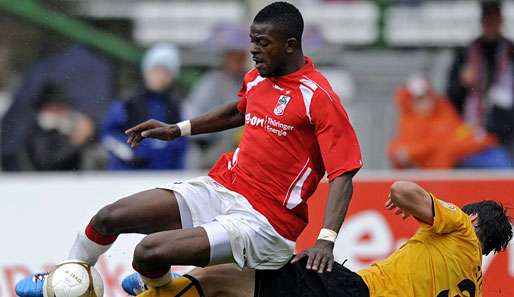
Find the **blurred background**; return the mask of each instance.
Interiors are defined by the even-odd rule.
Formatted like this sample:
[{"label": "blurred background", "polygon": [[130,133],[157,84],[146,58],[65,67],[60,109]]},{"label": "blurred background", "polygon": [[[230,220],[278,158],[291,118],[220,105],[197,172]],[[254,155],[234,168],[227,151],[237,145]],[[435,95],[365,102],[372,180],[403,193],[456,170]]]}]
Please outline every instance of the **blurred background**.
[{"label": "blurred background", "polygon": [[[269,1],[144,1],[114,0],[66,1],[0,0],[0,21],[2,32],[0,47],[0,102],[2,171],[60,170],[207,169],[221,152],[233,148],[237,143],[240,131],[198,137],[169,144],[154,141],[133,152],[123,144],[122,130],[142,120],[152,117],[174,122],[200,114],[219,104],[236,99],[243,73],[251,67],[248,53],[248,26],[255,13]],[[409,168],[428,169],[469,168],[508,168],[512,167],[514,119],[512,92],[512,44],[509,38],[514,37],[514,2],[507,1],[500,7],[496,2],[458,1],[338,1],[304,0],[295,2],[303,12],[306,23],[304,49],[328,77],[350,115],[359,137],[367,169]]]},{"label": "blurred background", "polygon": [[[14,296],[13,285],[21,276],[61,260],[75,233],[99,207],[127,194],[163,183],[205,173],[221,153],[237,146],[242,130],[238,129],[216,134],[181,139],[170,143],[148,139],[134,151],[125,144],[124,130],[148,118],[154,118],[171,123],[194,117],[217,105],[236,100],[243,74],[250,69],[248,27],[256,12],[271,1],[257,0],[193,0],[163,1],[109,0],[0,0],[0,197],[5,197],[1,212],[0,232],[16,244],[7,244],[5,258],[0,255],[0,296]],[[396,222],[381,209],[392,179],[412,179],[428,185],[438,194],[461,203],[475,199],[494,198],[514,207],[514,175],[513,170],[514,148],[514,1],[333,0],[296,0],[291,2],[298,6],[305,19],[304,50],[328,78],[349,114],[361,144],[366,169],[357,175],[357,187],[346,227],[348,242],[340,244],[336,257],[341,260],[348,258],[355,269],[387,255],[415,230],[415,225]],[[122,296],[118,283],[123,274],[129,272],[131,249],[138,238],[134,237],[114,248],[99,265],[107,284],[107,297]],[[514,296],[514,247],[507,254],[490,260],[488,296]],[[31,253],[35,247],[49,255],[43,259]],[[325,184],[317,195],[324,198]],[[310,216],[319,221],[319,212]],[[309,232],[316,235],[319,226]],[[15,221],[17,228],[7,227]],[[41,228],[48,232],[32,232]]]}]

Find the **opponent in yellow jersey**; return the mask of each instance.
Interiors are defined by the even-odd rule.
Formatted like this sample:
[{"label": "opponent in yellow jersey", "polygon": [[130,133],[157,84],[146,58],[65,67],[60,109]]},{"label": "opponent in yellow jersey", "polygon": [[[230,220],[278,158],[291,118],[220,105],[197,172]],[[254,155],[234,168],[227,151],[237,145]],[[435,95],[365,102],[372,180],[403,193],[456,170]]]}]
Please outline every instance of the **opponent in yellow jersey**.
[{"label": "opponent in yellow jersey", "polygon": [[331,273],[317,273],[319,263],[308,261],[287,266],[277,271],[256,271],[256,297],[308,297],[454,297],[481,297],[482,280],[482,255],[492,251],[499,252],[506,248],[513,235],[511,223],[505,209],[501,204],[491,200],[468,204],[461,209],[452,204],[437,199],[414,182],[394,182],[385,206],[406,218],[412,215],[421,225],[416,234],[401,247],[386,259],[355,273],[341,265],[335,265]]},{"label": "opponent in yellow jersey", "polygon": [[[504,207],[500,203],[490,200],[465,205],[462,209],[436,198],[418,185],[411,182],[396,182],[392,185],[386,207],[405,217],[412,216],[420,223],[420,229],[405,244],[386,259],[356,273],[339,264],[335,263],[331,272],[318,273],[319,260],[310,261],[305,257],[295,264],[290,263],[277,270],[238,271],[230,265],[209,267],[193,271],[194,277],[199,281],[207,297],[400,297],[481,297],[482,277],[482,255],[504,250],[513,236],[512,225]],[[161,294],[157,297],[174,297],[179,295]],[[300,254],[299,258],[308,253],[308,249]]]},{"label": "opponent in yellow jersey", "polygon": [[482,272],[482,251],[481,244],[475,232],[472,220],[477,217],[471,217],[454,205],[437,199],[431,195],[434,214],[432,226],[421,222],[421,226],[417,233],[411,238],[398,250],[386,259],[358,272],[368,286],[370,297],[387,296],[444,297],[449,296],[481,296]]}]

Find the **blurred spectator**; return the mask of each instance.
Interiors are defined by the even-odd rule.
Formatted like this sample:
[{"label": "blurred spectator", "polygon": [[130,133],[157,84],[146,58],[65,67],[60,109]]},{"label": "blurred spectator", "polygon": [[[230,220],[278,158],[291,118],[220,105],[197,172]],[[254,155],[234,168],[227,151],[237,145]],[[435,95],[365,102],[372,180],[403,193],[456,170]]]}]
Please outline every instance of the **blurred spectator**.
[{"label": "blurred spectator", "polygon": [[175,80],[179,73],[180,67],[180,61],[178,49],[171,45],[161,44],[153,47],[146,52],[142,60],[143,85],[124,101],[118,101],[111,106],[104,123],[102,134],[102,143],[109,152],[109,170],[149,169],[180,169],[184,167],[187,144],[187,138],[182,138],[169,142],[152,139],[147,139],[133,150],[126,144],[125,130],[151,118],[170,123],[175,123],[182,119],[179,103],[173,89]]},{"label": "blurred spectator", "polygon": [[503,22],[501,6],[498,2],[484,2],[482,6],[482,35],[474,41],[462,52],[458,53],[450,73],[450,79],[448,87],[448,94],[456,107],[462,114],[466,122],[495,134],[503,145],[510,146],[514,149],[514,88],[513,84],[514,72],[513,61],[514,55],[512,42],[505,38],[502,33],[502,26]]},{"label": "blurred spectator", "polygon": [[495,136],[474,128],[463,121],[447,99],[436,94],[426,79],[421,76],[417,75],[410,78],[405,86],[399,89],[396,95],[397,103],[399,107],[399,127],[398,134],[391,142],[389,146],[389,156],[396,168],[446,169],[455,167],[476,168],[509,168],[513,166],[508,154],[498,143]]},{"label": "blurred spectator", "polygon": [[30,164],[26,164],[27,157],[23,150],[36,120],[36,103],[40,98],[44,88],[49,84],[58,85],[60,89],[65,91],[70,100],[70,104],[77,110],[93,120],[97,127],[100,123],[113,95],[112,66],[110,61],[95,51],[81,45],[74,45],[56,54],[36,62],[27,73],[22,81],[8,110],[2,119],[1,132],[1,142],[2,170],[13,171],[30,169]]},{"label": "blurred spectator", "polygon": [[71,101],[66,97],[64,93],[54,86],[48,84],[39,100],[36,104],[37,115],[35,125],[31,130],[27,142],[27,148],[28,156],[34,169],[39,170],[76,170],[80,168],[82,156],[88,143],[92,138],[95,130],[93,122],[86,116],[74,110],[71,105]]},{"label": "blurred spectator", "polygon": [[[248,54],[249,43],[249,39],[247,26],[231,25],[221,25],[215,29],[207,42],[207,46],[222,53],[222,64],[219,68],[206,72],[192,91],[185,104],[185,112],[186,118],[192,118],[208,111],[215,107],[237,99],[237,94],[241,87],[243,77],[247,69],[249,53]],[[226,131],[218,133],[193,137],[194,149],[190,164],[191,168],[209,168],[216,160],[221,152],[231,150],[234,145],[234,131]]]}]

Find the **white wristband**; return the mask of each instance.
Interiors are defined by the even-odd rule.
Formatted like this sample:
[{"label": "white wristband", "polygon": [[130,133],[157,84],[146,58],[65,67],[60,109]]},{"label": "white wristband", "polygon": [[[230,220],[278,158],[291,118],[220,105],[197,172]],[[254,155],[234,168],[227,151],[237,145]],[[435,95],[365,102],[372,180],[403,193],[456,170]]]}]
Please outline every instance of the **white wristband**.
[{"label": "white wristband", "polygon": [[320,232],[318,238],[318,240],[324,240],[332,242],[335,242],[336,239],[338,234],[334,231],[329,229],[323,228]]},{"label": "white wristband", "polygon": [[182,121],[176,124],[180,130],[181,134],[181,136],[187,136],[191,135],[191,121],[189,120],[185,120],[187,121]]}]

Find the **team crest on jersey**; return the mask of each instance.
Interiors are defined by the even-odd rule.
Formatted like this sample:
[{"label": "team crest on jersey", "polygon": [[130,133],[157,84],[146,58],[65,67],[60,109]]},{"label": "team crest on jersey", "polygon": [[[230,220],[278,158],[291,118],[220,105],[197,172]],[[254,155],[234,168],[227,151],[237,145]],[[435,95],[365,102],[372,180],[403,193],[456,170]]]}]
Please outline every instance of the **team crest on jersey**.
[{"label": "team crest on jersey", "polygon": [[278,100],[276,105],[274,109],[274,114],[278,116],[284,115],[283,114],[291,98],[290,96],[282,95],[281,95]]}]

